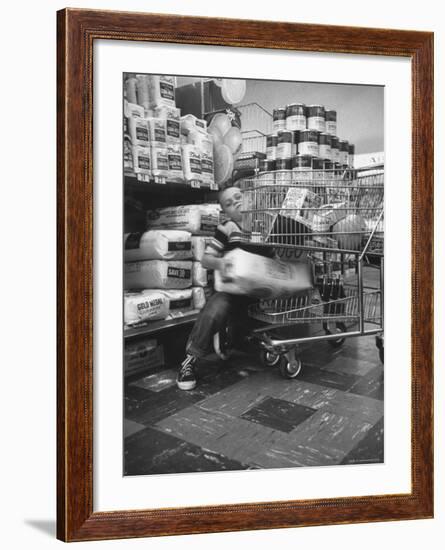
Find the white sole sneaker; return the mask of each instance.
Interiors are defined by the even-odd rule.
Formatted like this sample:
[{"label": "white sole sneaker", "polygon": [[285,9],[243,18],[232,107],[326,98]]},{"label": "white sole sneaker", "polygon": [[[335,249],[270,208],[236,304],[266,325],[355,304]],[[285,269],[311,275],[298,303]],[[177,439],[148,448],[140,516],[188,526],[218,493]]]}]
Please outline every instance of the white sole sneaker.
[{"label": "white sole sneaker", "polygon": [[196,381],[180,381],[176,380],[177,387],[182,390],[184,390],[186,391],[194,389],[196,386]]}]

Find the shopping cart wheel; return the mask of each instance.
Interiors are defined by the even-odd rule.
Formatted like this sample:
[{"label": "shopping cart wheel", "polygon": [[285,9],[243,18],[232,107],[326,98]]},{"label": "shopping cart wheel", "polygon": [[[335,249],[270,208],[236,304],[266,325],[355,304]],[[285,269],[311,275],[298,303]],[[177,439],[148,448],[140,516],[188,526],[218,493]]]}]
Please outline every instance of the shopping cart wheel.
[{"label": "shopping cart wheel", "polygon": [[219,357],[223,360],[229,359],[233,352],[233,338],[232,329],[230,325],[228,325],[222,329],[218,332],[214,334],[213,341],[214,350]]},{"label": "shopping cart wheel", "polygon": [[301,371],[302,367],[302,363],[300,359],[296,359],[289,361],[287,357],[283,355],[280,358],[279,369],[281,374],[284,378],[293,379],[297,377]]},{"label": "shopping cart wheel", "polygon": [[382,364],[384,364],[384,341],[383,336],[378,335],[377,337],[376,335],[376,345],[379,351],[379,357]]},{"label": "shopping cart wheel", "polygon": [[264,349],[260,351],[260,358],[261,362],[264,366],[273,367],[277,365],[280,360],[280,355]]},{"label": "shopping cart wheel", "polygon": [[[346,337],[342,337],[344,338],[332,339],[327,340],[330,346],[334,348],[338,348],[342,346],[345,341]],[[340,333],[343,333],[347,331],[347,326],[343,323],[340,322],[336,323],[336,332]],[[325,332],[327,335],[334,334],[336,333],[332,332],[327,324],[325,324],[324,327]]]}]

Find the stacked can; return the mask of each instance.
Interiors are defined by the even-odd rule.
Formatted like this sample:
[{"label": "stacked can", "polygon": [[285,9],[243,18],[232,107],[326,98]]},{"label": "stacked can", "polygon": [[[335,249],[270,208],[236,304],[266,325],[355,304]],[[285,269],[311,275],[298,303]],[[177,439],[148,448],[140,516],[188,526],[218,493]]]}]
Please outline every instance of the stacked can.
[{"label": "stacked can", "polygon": [[310,105],[306,107],[307,119],[307,128],[311,130],[315,130],[319,132],[326,132],[326,119],[325,110],[324,106],[320,105]]},{"label": "stacked can", "polygon": [[318,157],[319,155],[319,132],[315,130],[308,129],[300,131],[298,147],[298,155],[308,155]]},{"label": "stacked can", "polygon": [[284,108],[277,108],[273,110],[273,128],[275,133],[279,132],[277,131],[282,131],[286,129],[286,109]]},{"label": "stacked can", "polygon": [[294,140],[292,131],[279,131],[278,134],[276,153],[276,159],[290,159],[292,156],[292,150],[293,140]]},{"label": "stacked can", "polygon": [[326,127],[326,133],[335,136],[337,135],[337,112],[334,110],[329,109],[325,111]]},{"label": "stacked can", "polygon": [[325,172],[325,180],[328,182],[334,180],[334,163],[330,160],[325,159],[323,162],[323,168]]},{"label": "stacked can", "polygon": [[276,159],[275,183],[277,185],[291,185],[292,181],[291,158],[287,158],[283,159]]},{"label": "stacked can", "polygon": [[307,122],[306,111],[305,105],[300,103],[293,103],[286,106],[286,130],[305,130],[307,126]]},{"label": "stacked can", "polygon": [[312,179],[315,183],[316,182],[324,180],[324,159],[317,157],[313,157],[312,160]]},{"label": "stacked can", "polygon": [[298,153],[298,147],[300,139],[300,130],[296,130],[292,131],[292,157],[296,156]]},{"label": "stacked can", "polygon": [[354,166],[354,159],[355,149],[355,145],[351,144],[349,144],[348,151],[348,164],[352,169]]},{"label": "stacked can", "polygon": [[292,182],[297,183],[311,181],[312,179],[312,156],[299,154],[299,155],[293,157],[291,162],[292,174]]},{"label": "stacked can", "polygon": [[276,152],[278,140],[278,136],[274,134],[266,136],[266,156],[268,160],[276,160]]},{"label": "stacked can", "polygon": [[259,172],[258,176],[257,181],[259,185],[273,185],[275,182],[275,176],[276,160],[262,159],[259,163]]},{"label": "stacked can", "polygon": [[347,140],[340,140],[339,143],[339,147],[340,159],[339,161],[342,166],[348,166],[348,158],[349,144]]},{"label": "stacked can", "polygon": [[332,156],[331,149],[331,137],[332,136],[327,133],[320,133],[319,138],[319,156],[322,160],[323,159],[331,160]]},{"label": "stacked can", "polygon": [[331,136],[331,159],[334,163],[336,162],[340,162],[340,153],[339,142],[339,138],[335,136]]}]

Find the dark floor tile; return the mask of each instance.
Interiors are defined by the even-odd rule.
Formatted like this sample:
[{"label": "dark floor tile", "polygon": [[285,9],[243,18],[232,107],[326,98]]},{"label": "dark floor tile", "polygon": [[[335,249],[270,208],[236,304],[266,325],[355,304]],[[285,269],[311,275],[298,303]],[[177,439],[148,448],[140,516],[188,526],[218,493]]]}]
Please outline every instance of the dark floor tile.
[{"label": "dark floor tile", "polygon": [[153,395],[153,392],[133,385],[126,385],[124,389],[124,417],[130,420],[136,420],[138,417],[146,407]]},{"label": "dark floor tile", "polygon": [[384,460],[384,419],[382,418],[369,430],[367,434],[344,458],[340,464],[355,464],[378,463],[382,463]]},{"label": "dark floor tile", "polygon": [[148,426],[152,425],[169,416],[202,400],[203,398],[201,394],[194,391],[182,391],[175,386],[166,389],[161,392],[150,392],[149,399],[142,401],[144,402],[131,403],[131,408],[127,405],[125,413],[127,418],[141,424]]},{"label": "dark floor tile", "polygon": [[323,386],[334,388],[344,391],[348,390],[362,378],[356,375],[330,371],[314,366],[303,364],[303,367],[297,379],[300,380]]},{"label": "dark floor tile", "polygon": [[195,445],[188,443],[173,436],[149,427],[127,438],[124,445],[124,475],[130,476],[154,474],[220,471],[225,470],[246,470],[246,466],[237,461],[229,459],[223,455],[205,450]]},{"label": "dark floor tile", "polygon": [[284,432],[288,433],[301,423],[311,416],[316,411],[314,409],[279,399],[272,398],[268,397],[241,415],[241,418],[252,421],[267,427]]},{"label": "dark floor tile", "polygon": [[161,391],[152,391],[135,386],[129,386],[125,401],[126,405],[125,410],[126,418],[147,426],[153,425],[163,419],[207,398],[245,378],[226,364],[225,366],[216,368],[209,366],[204,370],[199,367],[198,374],[198,382],[196,388],[190,391],[183,391],[177,388],[176,385],[167,387]]},{"label": "dark floor tile", "polygon": [[384,397],[384,371],[383,366],[377,366],[359,380],[348,389],[349,392],[360,395],[383,401]]},{"label": "dark floor tile", "polygon": [[193,391],[202,396],[203,399],[212,395],[244,379],[246,376],[241,374],[238,370],[234,368],[229,364],[227,364],[216,370],[203,371],[202,368],[199,372],[199,375],[197,387]]}]

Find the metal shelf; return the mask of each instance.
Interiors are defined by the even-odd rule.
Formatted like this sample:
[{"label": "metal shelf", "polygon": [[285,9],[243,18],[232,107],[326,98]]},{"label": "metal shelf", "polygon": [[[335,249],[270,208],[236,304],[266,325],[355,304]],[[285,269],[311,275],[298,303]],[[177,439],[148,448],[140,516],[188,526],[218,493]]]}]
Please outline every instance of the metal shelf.
[{"label": "metal shelf", "polygon": [[129,328],[124,329],[124,338],[127,339],[135,338],[141,336],[147,336],[152,335],[161,331],[191,323],[195,321],[198,314],[198,310],[193,310],[188,314],[181,317],[159,321],[154,321]]},{"label": "metal shelf", "polygon": [[138,178],[136,175],[125,174],[124,179],[125,185],[125,189],[131,191],[162,193],[181,191],[199,194],[200,193],[211,193],[218,190],[218,186],[215,184],[211,187],[202,184],[198,181],[194,181],[190,183],[182,182],[172,182],[160,179],[154,180],[146,180]]}]

